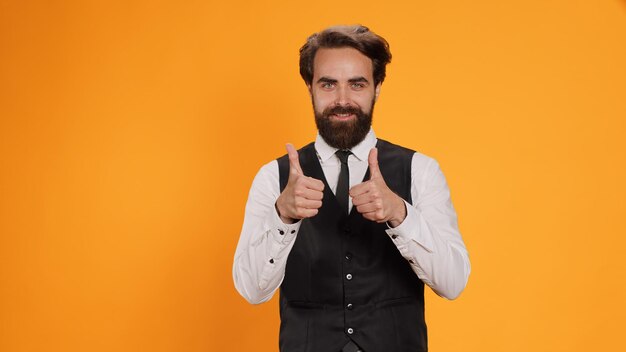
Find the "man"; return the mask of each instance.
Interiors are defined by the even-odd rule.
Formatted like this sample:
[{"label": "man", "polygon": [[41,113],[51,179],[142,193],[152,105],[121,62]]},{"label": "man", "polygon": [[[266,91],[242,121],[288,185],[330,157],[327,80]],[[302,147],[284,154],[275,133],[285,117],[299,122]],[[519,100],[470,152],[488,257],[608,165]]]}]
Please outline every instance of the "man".
[{"label": "man", "polygon": [[288,143],[286,155],[263,166],[255,178],[249,195],[242,232],[235,255],[233,274],[236,288],[250,303],[257,304],[269,300],[280,286],[280,351],[332,352],[361,350],[366,352],[427,351],[427,337],[424,319],[424,282],[442,297],[455,299],[466,285],[470,270],[468,255],[459,232],[446,181],[435,160],[424,155],[376,138],[371,126],[373,109],[385,76],[385,67],[392,60],[387,41],[362,26],[337,26],[312,35],[300,50],[300,72],[310,92],[319,134],[314,142],[297,151]]}]

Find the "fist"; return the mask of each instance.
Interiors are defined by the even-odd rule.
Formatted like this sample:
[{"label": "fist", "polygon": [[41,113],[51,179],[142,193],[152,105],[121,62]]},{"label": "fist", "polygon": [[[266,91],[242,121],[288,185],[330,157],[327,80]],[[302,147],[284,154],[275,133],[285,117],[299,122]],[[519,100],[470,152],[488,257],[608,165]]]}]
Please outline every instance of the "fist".
[{"label": "fist", "polygon": [[350,189],[349,193],[352,199],[353,205],[356,209],[366,219],[380,223],[384,222],[388,222],[391,227],[395,227],[401,224],[406,217],[406,209],[404,201],[390,189],[388,188],[380,171],[377,158],[377,148],[372,148],[369,154],[368,161],[370,173],[370,180],[356,185]]},{"label": "fist", "polygon": [[286,147],[289,159],[289,176],[287,184],[283,191],[278,198],[275,205],[278,213],[281,219],[284,223],[293,223],[299,221],[300,219],[313,217],[317,214],[322,204],[324,185],[322,181],[304,175],[300,166],[297,152],[292,144],[287,144]]}]

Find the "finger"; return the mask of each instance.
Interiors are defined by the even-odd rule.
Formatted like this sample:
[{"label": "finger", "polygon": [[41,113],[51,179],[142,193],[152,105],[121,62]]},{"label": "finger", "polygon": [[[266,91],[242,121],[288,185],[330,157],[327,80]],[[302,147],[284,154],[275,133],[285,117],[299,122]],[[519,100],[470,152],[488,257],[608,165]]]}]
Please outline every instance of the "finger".
[{"label": "finger", "polygon": [[299,191],[296,191],[296,195],[311,200],[322,200],[323,198],[323,192],[307,188]]},{"label": "finger", "polygon": [[370,185],[368,181],[361,183],[354,186],[349,190],[349,195],[354,198],[366,193],[369,192],[370,186]]},{"label": "finger", "polygon": [[319,210],[317,209],[301,209],[297,211],[296,214],[300,219],[313,217],[314,216],[318,213]]},{"label": "finger", "polygon": [[320,200],[310,200],[302,198],[301,198],[295,201],[295,203],[296,207],[306,209],[319,209],[322,205],[322,201]]},{"label": "finger", "polygon": [[357,206],[357,211],[360,213],[367,213],[374,212],[379,209],[378,208],[375,203],[365,203],[365,204]]},{"label": "finger", "polygon": [[370,179],[378,178],[382,178],[382,175],[379,168],[378,160],[377,156],[378,156],[377,148],[372,148],[370,151],[368,158],[368,161],[370,173]]},{"label": "finger", "polygon": [[380,212],[381,211],[375,211],[371,212],[361,213],[364,218],[368,220],[373,221],[380,223],[384,222],[386,221]]},{"label": "finger", "polygon": [[290,173],[294,173],[302,175],[303,174],[302,170],[300,166],[298,153],[295,148],[291,143],[287,143],[286,147],[289,159]]},{"label": "finger", "polygon": [[306,177],[303,181],[305,186],[308,188],[313,190],[322,192],[324,189],[324,183],[321,181],[317,179],[310,177]]},{"label": "finger", "polygon": [[352,199],[353,205],[357,206],[373,202],[373,200],[370,194],[369,193],[365,193],[356,197],[352,197]]},{"label": "finger", "polygon": [[353,204],[358,205],[360,205],[368,203],[373,203],[378,205],[379,207],[382,206],[382,199],[377,195],[375,191],[371,191],[352,198],[353,202]]}]

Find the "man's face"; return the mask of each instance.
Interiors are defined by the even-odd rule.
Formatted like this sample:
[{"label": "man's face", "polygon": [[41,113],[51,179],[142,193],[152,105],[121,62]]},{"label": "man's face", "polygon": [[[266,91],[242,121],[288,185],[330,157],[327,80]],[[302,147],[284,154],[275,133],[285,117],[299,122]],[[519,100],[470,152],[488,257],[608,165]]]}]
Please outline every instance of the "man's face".
[{"label": "man's face", "polygon": [[380,89],[380,84],[374,87],[372,60],[355,49],[347,47],[345,48],[320,48],[316,53],[313,64],[313,77],[312,84],[309,88],[312,98],[316,122],[320,134],[329,145],[339,149],[349,149],[362,141],[370,129],[374,104]]}]

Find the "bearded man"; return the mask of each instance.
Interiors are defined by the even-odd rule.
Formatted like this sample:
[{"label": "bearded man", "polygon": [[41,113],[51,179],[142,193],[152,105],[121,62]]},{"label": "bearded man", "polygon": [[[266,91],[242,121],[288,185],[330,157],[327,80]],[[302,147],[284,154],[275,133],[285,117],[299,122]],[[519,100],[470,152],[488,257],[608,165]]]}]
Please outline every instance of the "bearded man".
[{"label": "bearded man", "polygon": [[318,133],[316,140],[297,151],[287,143],[287,154],[263,166],[254,179],[247,203],[243,227],[235,255],[233,273],[236,288],[245,299],[254,304],[265,302],[280,288],[280,351],[334,352],[361,351],[370,352],[427,351],[427,335],[424,317],[424,283],[447,300],[456,298],[465,288],[470,271],[468,255],[459,231],[446,180],[435,159],[377,138],[371,127],[373,109],[385,77],[385,69],[391,58],[388,43],[364,26],[335,26],[312,35],[300,50],[300,73],[311,95]]}]

